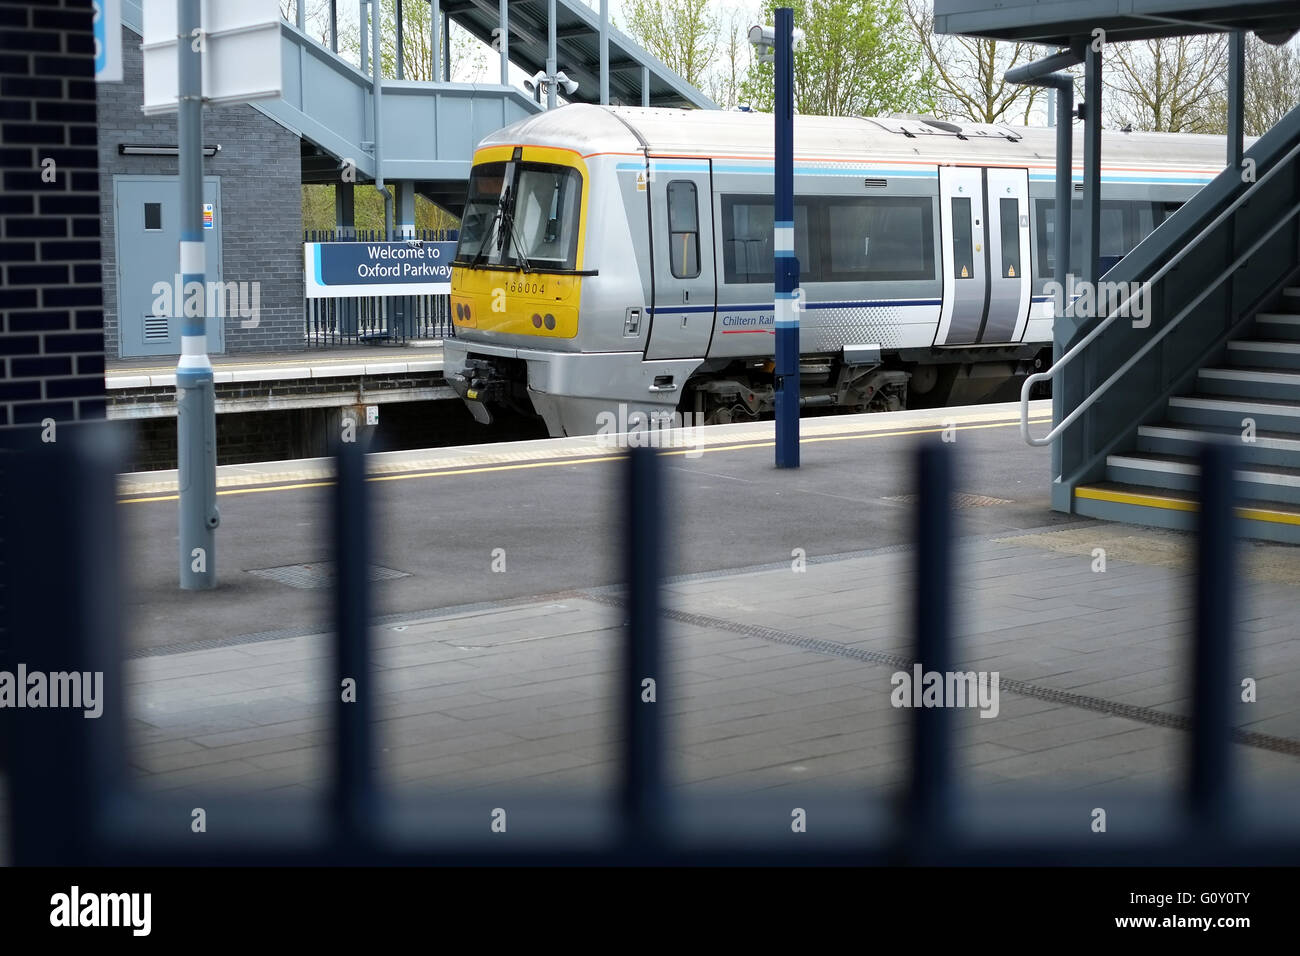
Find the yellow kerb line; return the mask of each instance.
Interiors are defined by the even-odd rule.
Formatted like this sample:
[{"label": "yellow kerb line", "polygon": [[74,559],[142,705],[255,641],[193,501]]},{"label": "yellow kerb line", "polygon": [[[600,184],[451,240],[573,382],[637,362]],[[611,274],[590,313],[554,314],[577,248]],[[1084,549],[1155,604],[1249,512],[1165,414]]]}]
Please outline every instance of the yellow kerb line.
[{"label": "yellow kerb line", "polygon": [[[625,449],[619,448],[609,454],[595,457],[549,460],[538,462],[508,464],[467,468],[453,468],[388,475],[373,475],[366,478],[368,482],[392,481],[498,472],[606,462],[620,460]],[[942,433],[948,426],[931,428],[857,433],[802,438],[800,444],[821,442]],[[326,480],[222,490],[217,491],[217,496],[228,496],[327,487],[335,485],[334,480]],[[774,439],[756,442],[699,448],[677,449],[661,453],[666,456],[773,447]],[[179,500],[179,494],[160,494],[119,499],[119,505]],[[952,426],[958,430],[970,430],[1019,426],[1019,420],[1007,422],[979,423]],[[1029,424],[1047,423],[1051,419],[1036,419]]]},{"label": "yellow kerb line", "polygon": [[[1190,500],[1156,495],[1131,493],[1085,487],[1075,488],[1075,497],[1127,505],[1151,507],[1167,510],[1190,512],[1199,512],[1199,502]],[[1237,507],[1235,511],[1236,516],[1250,520],[1292,525],[1300,525],[1300,514],[1245,507]]]}]

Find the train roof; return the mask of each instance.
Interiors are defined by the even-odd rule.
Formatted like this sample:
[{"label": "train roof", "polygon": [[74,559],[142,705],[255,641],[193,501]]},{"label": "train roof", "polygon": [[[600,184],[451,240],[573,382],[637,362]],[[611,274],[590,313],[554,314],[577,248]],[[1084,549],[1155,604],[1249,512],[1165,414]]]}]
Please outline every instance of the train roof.
[{"label": "train roof", "polygon": [[[571,104],[517,121],[487,136],[479,146],[526,144],[566,147],[587,156],[603,153],[635,153],[647,148],[655,155],[771,158],[773,141],[772,114],[754,112]],[[1040,165],[1054,158],[1056,131],[1052,128],[942,121],[929,117],[832,117],[796,115],[793,147],[797,158],[851,161],[869,156],[877,161]],[[1150,166],[1220,171],[1225,163],[1226,137],[1216,135],[1104,131],[1102,152],[1103,166]],[[1082,165],[1082,125],[1077,123],[1074,132],[1074,166]]]}]

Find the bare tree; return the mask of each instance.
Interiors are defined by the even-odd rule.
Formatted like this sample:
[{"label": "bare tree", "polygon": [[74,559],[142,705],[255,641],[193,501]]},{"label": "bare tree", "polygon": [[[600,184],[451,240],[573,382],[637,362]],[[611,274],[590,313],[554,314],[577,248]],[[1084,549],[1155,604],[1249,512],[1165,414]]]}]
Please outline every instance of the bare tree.
[{"label": "bare tree", "polygon": [[743,8],[737,7],[717,16],[715,23],[718,51],[715,67],[708,75],[707,91],[711,99],[721,107],[728,108],[736,106],[740,97],[741,86],[748,71],[751,60],[747,32],[751,17]]},{"label": "bare tree", "polygon": [[1245,55],[1244,125],[1246,135],[1259,136],[1272,127],[1300,103],[1300,48],[1295,41],[1282,46],[1272,46],[1249,34],[1246,39]]},{"label": "bare tree", "polygon": [[1114,123],[1130,125],[1136,130],[1167,132],[1224,133],[1223,86],[1228,60],[1228,40],[1224,34],[1175,37],[1107,44],[1102,83],[1106,88],[1104,110]]},{"label": "bare tree", "polygon": [[1003,75],[1014,67],[1029,62],[1043,54],[1043,49],[1027,43],[1009,43],[952,35],[942,35],[934,33],[932,5],[926,0],[906,0],[907,15],[924,55],[936,96],[936,112],[945,117],[991,123],[1013,120],[1027,125],[1043,93],[1041,88],[1007,83]]}]

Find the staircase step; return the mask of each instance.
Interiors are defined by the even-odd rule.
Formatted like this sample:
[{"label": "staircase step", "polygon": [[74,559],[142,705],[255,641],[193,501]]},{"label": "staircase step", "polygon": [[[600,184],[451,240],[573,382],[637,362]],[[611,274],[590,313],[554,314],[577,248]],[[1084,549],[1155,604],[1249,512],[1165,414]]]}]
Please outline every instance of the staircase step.
[{"label": "staircase step", "polygon": [[[1107,456],[1107,478],[1111,481],[1154,488],[1195,492],[1199,485],[1199,465],[1194,457],[1134,452]],[[1300,504],[1300,468],[1251,464],[1245,464],[1236,471],[1243,497],[1266,502]]]},{"label": "staircase step", "polygon": [[1258,430],[1258,424],[1251,441],[1244,440],[1242,428],[1210,426],[1195,426],[1169,422],[1139,427],[1136,450],[1148,454],[1194,457],[1199,453],[1199,447],[1207,442],[1228,440],[1238,445],[1238,453],[1242,462],[1273,467],[1300,467],[1300,435]]},{"label": "staircase step", "polygon": [[1175,396],[1168,401],[1167,416],[1173,423],[1218,427],[1242,433],[1244,419],[1253,419],[1257,430],[1277,433],[1300,434],[1300,401],[1293,402],[1277,401],[1269,402],[1212,395]]},{"label": "staircase step", "polygon": [[1227,345],[1227,360],[1235,366],[1265,367],[1271,369],[1300,370],[1300,341],[1293,342],[1264,339],[1245,339],[1230,341]]},{"label": "staircase step", "polygon": [[1267,368],[1217,367],[1201,369],[1198,374],[1198,390],[1214,394],[1263,399],[1300,399],[1300,372],[1283,371]]},{"label": "staircase step", "polygon": [[1300,340],[1300,313],[1292,313],[1270,312],[1255,315],[1255,332],[1263,338],[1294,341]]},{"label": "staircase step", "polygon": [[[1096,518],[1168,528],[1190,530],[1196,527],[1199,502],[1196,493],[1174,490],[1154,490],[1148,487],[1118,482],[1101,482],[1076,487],[1074,499],[1075,514]],[[1296,544],[1300,544],[1300,506],[1252,500],[1239,502],[1237,514],[1242,521],[1242,534],[1247,537]]]}]

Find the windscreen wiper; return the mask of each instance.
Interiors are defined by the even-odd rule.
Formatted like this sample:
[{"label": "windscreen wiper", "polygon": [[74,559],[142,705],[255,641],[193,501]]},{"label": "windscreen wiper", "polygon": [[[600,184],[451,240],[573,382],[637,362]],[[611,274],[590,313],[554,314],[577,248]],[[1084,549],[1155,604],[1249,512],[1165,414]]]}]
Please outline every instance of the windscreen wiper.
[{"label": "windscreen wiper", "polygon": [[493,219],[483,240],[474,256],[469,263],[469,268],[473,269],[477,267],[484,257],[502,220],[504,210],[509,200],[510,192],[508,186],[499,199]]},{"label": "windscreen wiper", "polygon": [[507,211],[505,214],[505,226],[508,230],[511,242],[520,262],[522,269],[526,274],[531,272],[531,265],[526,255],[521,248],[515,235],[513,215]]}]

